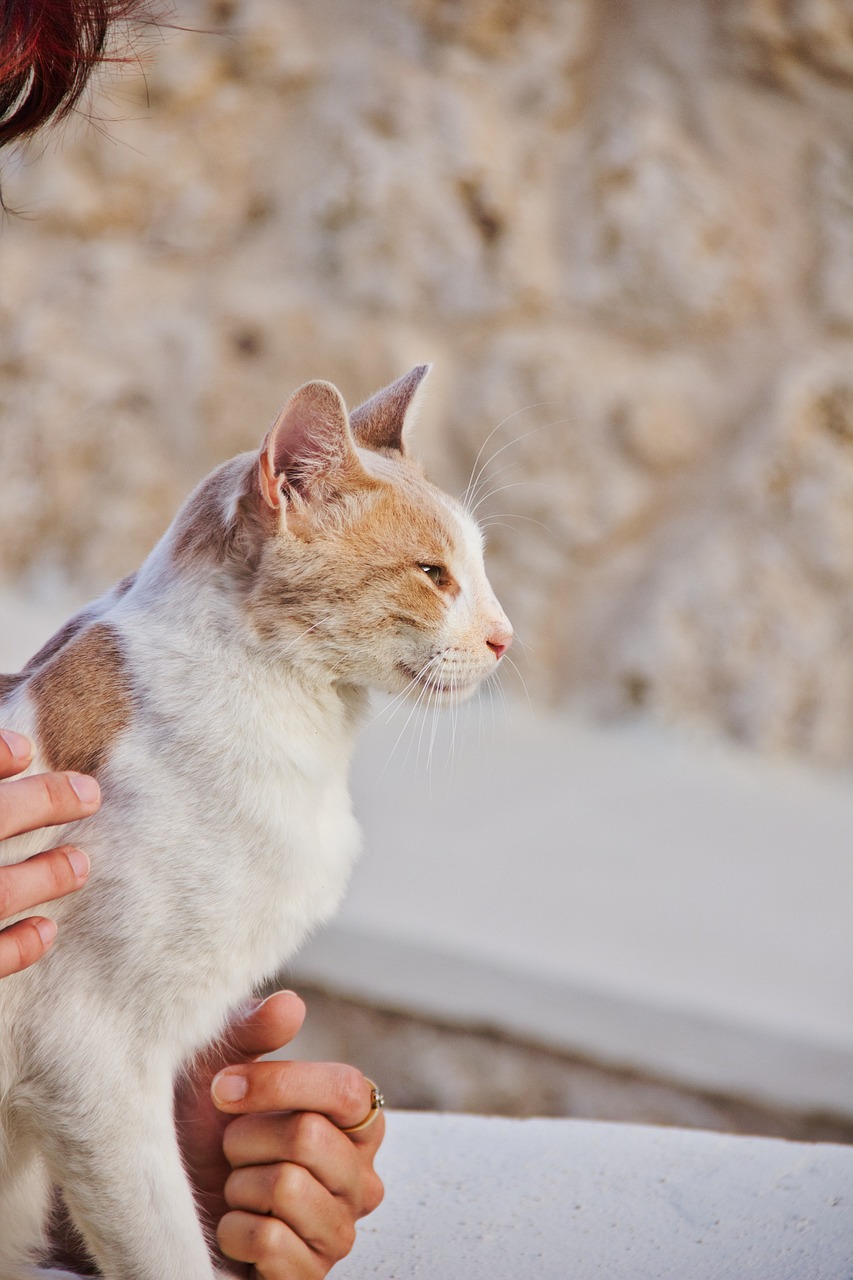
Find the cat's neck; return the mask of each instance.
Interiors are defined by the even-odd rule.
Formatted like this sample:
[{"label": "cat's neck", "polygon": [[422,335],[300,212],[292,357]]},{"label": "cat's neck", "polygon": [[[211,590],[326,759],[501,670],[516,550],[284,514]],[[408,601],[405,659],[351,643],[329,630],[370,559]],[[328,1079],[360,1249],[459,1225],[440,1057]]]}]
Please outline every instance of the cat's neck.
[{"label": "cat's neck", "polygon": [[298,626],[286,648],[273,653],[251,624],[245,612],[242,583],[233,581],[222,564],[196,565],[190,574],[174,560],[171,538],[167,536],[140,569],[133,582],[108,607],[103,620],[116,622],[134,658],[135,678],[145,684],[146,701],[184,704],[190,722],[196,720],[192,706],[215,707],[215,718],[244,722],[256,716],[279,735],[288,715],[317,740],[335,742],[348,751],[367,711],[369,696],[365,688],[335,679],[334,673],[313,661],[311,638]]}]

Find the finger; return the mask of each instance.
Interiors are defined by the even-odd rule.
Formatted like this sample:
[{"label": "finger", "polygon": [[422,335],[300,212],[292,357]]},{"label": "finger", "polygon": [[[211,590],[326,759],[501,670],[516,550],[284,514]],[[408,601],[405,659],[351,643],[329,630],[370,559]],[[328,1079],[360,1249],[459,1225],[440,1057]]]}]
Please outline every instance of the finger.
[{"label": "finger", "polygon": [[332,1265],[350,1252],[355,1240],[355,1226],[352,1216],[339,1201],[306,1170],[298,1165],[283,1163],[277,1165],[257,1166],[235,1171],[226,1182],[225,1197],[228,1208],[276,1218],[292,1229],[314,1252]]},{"label": "finger", "polygon": [[249,1002],[233,1015],[220,1038],[202,1052],[194,1061],[190,1073],[195,1089],[208,1088],[213,1077],[225,1067],[253,1060],[260,1055],[283,1048],[298,1033],[305,1016],[305,1005],[295,993],[281,990],[261,1002]]},{"label": "finger", "polygon": [[346,1203],[356,1218],[374,1212],[384,1197],[384,1188],[373,1168],[373,1158],[382,1138],[385,1123],[381,1115],[370,1129],[378,1130],[370,1148],[365,1144],[358,1146],[326,1117],[311,1111],[289,1114],[245,1115],[232,1120],[225,1131],[223,1145],[226,1157],[233,1169],[289,1162],[301,1166],[331,1193]]},{"label": "finger", "polygon": [[296,993],[289,991],[278,991],[234,1018],[227,1029],[227,1037],[231,1052],[225,1061],[231,1063],[247,1060],[278,1050],[290,1042],[301,1028],[306,1014],[305,1004]]},{"label": "finger", "polygon": [[49,773],[33,775],[0,786],[0,839],[9,837],[43,827],[62,824],[81,819],[95,812],[100,804],[100,791],[96,781],[86,775],[74,773]]},{"label": "finger", "polygon": [[223,1070],[212,1081],[212,1092],[215,1103],[223,1111],[234,1114],[288,1110],[320,1112],[342,1128],[358,1124],[367,1114],[371,1105],[371,1086],[360,1071],[353,1067],[341,1064],[288,1061],[263,1061]]},{"label": "finger", "polygon": [[254,1264],[256,1275],[262,1280],[320,1280],[328,1274],[329,1266],[292,1229],[278,1219],[237,1210],[223,1215],[217,1230],[217,1240],[220,1248],[226,1256],[237,1261]]},{"label": "finger", "polygon": [[55,922],[44,917],[34,917],[16,923],[0,931],[0,979],[21,971],[42,958],[49,949],[56,935],[57,929]]},{"label": "finger", "polygon": [[8,918],[33,907],[65,896],[81,888],[88,878],[90,866],[88,856],[82,851],[70,846],[62,846],[36,855],[19,863],[0,867],[0,920]]},{"label": "finger", "polygon": [[0,779],[12,776],[23,771],[31,761],[33,752],[32,745],[28,739],[22,735],[9,730],[2,730],[0,734]]}]

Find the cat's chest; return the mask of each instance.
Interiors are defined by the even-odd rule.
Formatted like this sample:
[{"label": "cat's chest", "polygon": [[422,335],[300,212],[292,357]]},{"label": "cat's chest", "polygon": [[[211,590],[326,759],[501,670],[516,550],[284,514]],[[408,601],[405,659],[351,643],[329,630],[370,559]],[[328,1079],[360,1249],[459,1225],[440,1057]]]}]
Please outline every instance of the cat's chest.
[{"label": "cat's chest", "polygon": [[[123,798],[115,810],[138,831],[145,830],[146,856],[139,864],[139,875],[165,886],[175,902],[179,886],[195,885],[181,905],[182,919],[199,933],[226,939],[239,934],[247,969],[263,969],[286,958],[317,923],[329,917],[339,904],[361,838],[349,802],[348,773],[354,726],[345,706],[330,692],[324,701],[288,684],[237,678],[232,673],[217,684],[186,683],[178,692],[149,685],[136,722],[111,763],[110,773]],[[137,868],[130,866],[118,873],[132,879]]]}]

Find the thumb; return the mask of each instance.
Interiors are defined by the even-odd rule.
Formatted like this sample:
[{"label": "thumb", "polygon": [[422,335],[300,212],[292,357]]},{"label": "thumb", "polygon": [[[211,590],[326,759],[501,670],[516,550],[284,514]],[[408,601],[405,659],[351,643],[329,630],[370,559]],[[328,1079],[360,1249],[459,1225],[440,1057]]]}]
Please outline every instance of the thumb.
[{"label": "thumb", "polygon": [[245,1004],[233,1014],[221,1036],[204,1053],[203,1074],[211,1079],[223,1067],[250,1061],[281,1048],[290,1042],[301,1028],[306,1012],[304,1002],[293,991],[278,991],[260,1002]]}]

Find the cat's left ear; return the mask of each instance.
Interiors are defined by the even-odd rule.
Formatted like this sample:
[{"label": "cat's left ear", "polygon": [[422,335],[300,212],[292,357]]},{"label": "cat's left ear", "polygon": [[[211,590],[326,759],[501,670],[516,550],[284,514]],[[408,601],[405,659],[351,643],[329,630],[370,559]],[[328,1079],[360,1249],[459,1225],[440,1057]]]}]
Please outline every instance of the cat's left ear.
[{"label": "cat's left ear", "polygon": [[281,507],[283,495],[289,491],[308,501],[313,497],[327,497],[366,482],[365,473],[358,459],[343,397],[333,384],[323,381],[305,383],[295,391],[279,414],[262,445],[259,466],[259,477],[261,492],[266,503],[275,510]]},{"label": "cat's left ear", "polygon": [[381,390],[352,412],[350,422],[357,443],[362,447],[376,451],[387,451],[400,454],[405,454],[405,436],[416,420],[423,398],[423,382],[432,367],[429,363],[414,367],[408,374]]}]

